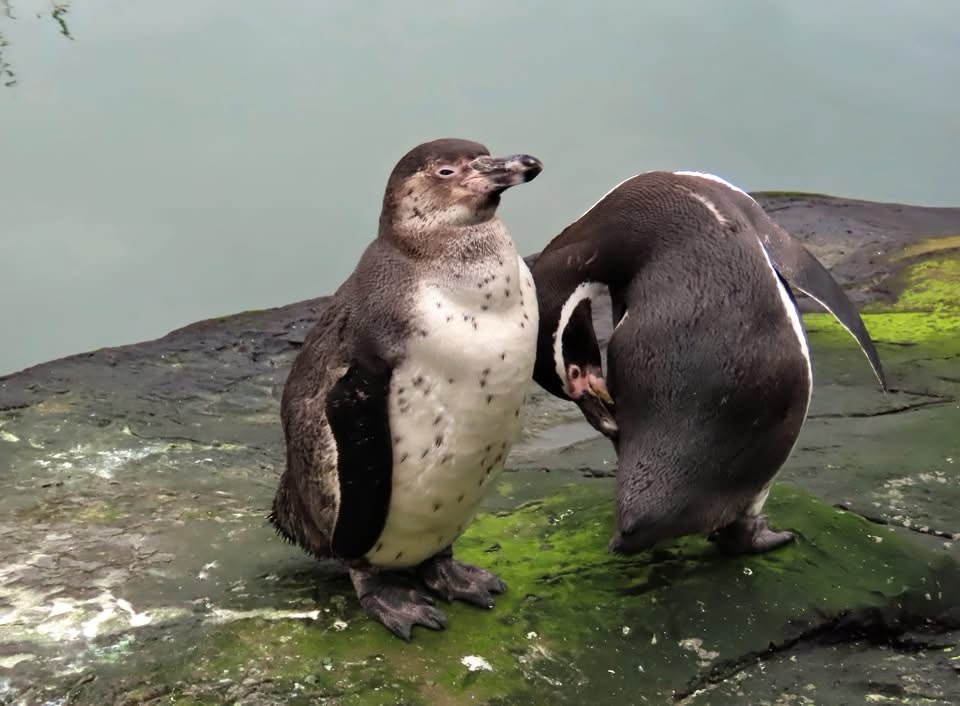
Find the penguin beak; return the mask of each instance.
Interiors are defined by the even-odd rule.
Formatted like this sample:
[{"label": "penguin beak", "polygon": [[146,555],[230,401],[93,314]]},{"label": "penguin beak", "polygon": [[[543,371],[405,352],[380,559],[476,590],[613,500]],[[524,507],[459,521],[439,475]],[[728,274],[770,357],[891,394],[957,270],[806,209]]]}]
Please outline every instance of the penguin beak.
[{"label": "penguin beak", "polygon": [[471,161],[468,165],[471,171],[461,184],[473,191],[480,193],[500,192],[513,186],[531,181],[541,172],[543,167],[541,161],[529,155],[519,154],[500,158],[488,156],[481,156]]},{"label": "penguin beak", "polygon": [[[591,393],[583,395],[575,401],[587,422],[595,429],[616,442],[619,432],[619,428],[613,414],[611,399],[609,405],[596,395]],[[608,394],[606,399],[610,399]]]},{"label": "penguin beak", "polygon": [[588,392],[595,397],[604,403],[612,406],[614,402],[607,389],[604,379],[596,377],[592,375],[588,375]]}]

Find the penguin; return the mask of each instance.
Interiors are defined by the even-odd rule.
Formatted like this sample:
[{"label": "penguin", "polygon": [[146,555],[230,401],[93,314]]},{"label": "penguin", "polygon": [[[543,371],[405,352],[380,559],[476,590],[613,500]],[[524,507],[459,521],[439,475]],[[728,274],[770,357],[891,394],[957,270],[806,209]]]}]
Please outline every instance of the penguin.
[{"label": "penguin", "polygon": [[494,483],[519,432],[535,360],[538,312],[532,276],[496,212],[504,190],[534,179],[543,169],[538,158],[522,154],[494,158],[482,143],[450,138],[421,143],[401,158],[388,178],[376,237],[366,248],[353,272],[334,293],[305,340],[292,365],[282,393],[281,417],[286,447],[286,467],[279,480],[268,519],[280,535],[315,557],[339,560],[346,567],[362,608],[394,634],[409,642],[415,624],[435,630],[446,628],[446,617],[435,605],[434,596],[490,608],[506,585],[492,573],[454,559],[452,545],[470,523],[482,498]]},{"label": "penguin", "polygon": [[[793,532],[772,530],[761,512],[773,479],[792,451],[808,412],[812,391],[810,350],[792,289],[803,291],[833,314],[860,345],[883,391],[887,387],[878,354],[858,311],[823,265],[766,214],[753,197],[720,177],[707,173],[654,171],[637,175],[616,186],[544,248],[532,265],[541,317],[534,380],[550,394],[576,403],[589,423],[612,440],[617,453],[616,512],[610,551],[627,555],[645,550],[665,539],[703,533],[725,553],[762,553],[794,540]],[[607,347],[606,376],[593,323],[591,302],[605,292],[610,296],[614,329]]]}]

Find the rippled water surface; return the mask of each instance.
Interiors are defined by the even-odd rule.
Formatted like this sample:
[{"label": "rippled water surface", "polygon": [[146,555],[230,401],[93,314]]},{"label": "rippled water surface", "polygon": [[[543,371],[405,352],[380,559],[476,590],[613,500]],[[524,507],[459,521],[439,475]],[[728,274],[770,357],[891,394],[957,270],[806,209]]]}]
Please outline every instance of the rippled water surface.
[{"label": "rippled water surface", "polygon": [[308,2],[75,0],[58,6],[39,0],[0,0],[4,86],[0,86],[0,373],[69,353],[153,337],[200,318],[281,304],[330,292],[349,271],[373,234],[386,175],[403,152],[423,140],[451,134],[484,142],[495,152],[527,151],[542,158],[547,168],[535,182],[506,194],[502,213],[524,253],[536,250],[618,181],[642,170],[692,168],[718,172],[748,189],[811,190],[865,198],[945,205],[960,205],[960,91],[960,4],[954,0],[773,3],[758,1],[616,2]]}]

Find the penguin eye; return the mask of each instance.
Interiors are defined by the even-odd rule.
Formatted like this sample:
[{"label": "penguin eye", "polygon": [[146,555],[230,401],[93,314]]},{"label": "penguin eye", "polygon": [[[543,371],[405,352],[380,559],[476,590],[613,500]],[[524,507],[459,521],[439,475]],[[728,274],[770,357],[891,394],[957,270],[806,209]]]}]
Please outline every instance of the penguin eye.
[{"label": "penguin eye", "polygon": [[457,172],[453,167],[449,166],[443,166],[439,168],[435,172],[438,176],[446,178],[453,175]]}]

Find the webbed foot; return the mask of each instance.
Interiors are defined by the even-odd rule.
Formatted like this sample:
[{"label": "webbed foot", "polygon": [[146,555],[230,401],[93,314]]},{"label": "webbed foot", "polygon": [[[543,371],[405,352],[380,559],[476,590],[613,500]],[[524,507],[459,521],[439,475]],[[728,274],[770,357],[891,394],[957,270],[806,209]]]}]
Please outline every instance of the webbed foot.
[{"label": "webbed foot", "polygon": [[729,554],[755,554],[764,553],[780,547],[794,540],[795,534],[789,531],[774,531],[768,527],[766,518],[762,515],[750,516],[745,515],[737,518],[734,522],[718,530],[711,535],[710,540],[716,543],[720,551]]},{"label": "webbed foot", "polygon": [[473,565],[464,563],[453,559],[452,549],[448,547],[419,565],[417,573],[427,587],[446,601],[459,600],[484,608],[493,608],[494,600],[491,594],[500,594],[506,590],[506,585],[492,573]]},{"label": "webbed foot", "polygon": [[443,612],[434,607],[433,598],[405,584],[398,576],[372,568],[350,568],[349,573],[361,604],[370,616],[381,623],[395,635],[406,641],[410,642],[413,625],[419,625],[434,630],[443,630],[447,624],[447,619]]}]

